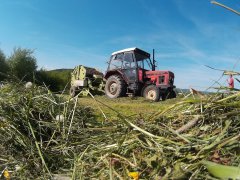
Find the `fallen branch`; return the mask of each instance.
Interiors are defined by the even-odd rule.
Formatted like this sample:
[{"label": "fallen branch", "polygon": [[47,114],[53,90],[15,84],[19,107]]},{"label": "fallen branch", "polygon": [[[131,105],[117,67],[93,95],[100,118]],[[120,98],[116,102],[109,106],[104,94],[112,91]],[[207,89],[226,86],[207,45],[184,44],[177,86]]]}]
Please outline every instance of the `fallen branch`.
[{"label": "fallen branch", "polygon": [[198,121],[200,118],[201,117],[203,116],[199,115],[195,115],[193,119],[194,120],[189,121],[189,122],[178,129],[176,130],[177,134],[178,132],[179,134],[184,132],[188,130],[194,126]]},{"label": "fallen branch", "polygon": [[214,70],[221,71],[223,72],[223,75],[240,75],[240,72],[239,72],[228,70],[219,69],[211,67],[207,65],[204,65],[207,67]]}]

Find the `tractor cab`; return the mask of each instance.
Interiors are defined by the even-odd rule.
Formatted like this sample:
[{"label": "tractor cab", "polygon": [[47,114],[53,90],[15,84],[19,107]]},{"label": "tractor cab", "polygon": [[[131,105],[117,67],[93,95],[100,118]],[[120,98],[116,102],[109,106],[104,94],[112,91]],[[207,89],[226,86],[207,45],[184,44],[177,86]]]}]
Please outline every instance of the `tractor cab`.
[{"label": "tractor cab", "polygon": [[144,94],[146,87],[153,86],[158,94],[156,97],[152,98],[152,100],[157,101],[160,97],[160,90],[163,95],[167,88],[170,92],[174,87],[173,85],[174,75],[171,71],[155,71],[155,61],[153,55],[153,60],[150,59],[150,54],[138,48],[130,48],[124,49],[119,51],[113,52],[108,63],[109,65],[106,73],[104,77],[106,78],[105,93],[109,98],[115,98],[120,96],[124,96],[126,93],[131,94],[138,95],[142,95],[146,97]]},{"label": "tractor cab", "polygon": [[[142,82],[143,76],[143,72],[144,71],[148,69],[152,69],[152,65],[153,65],[150,59],[150,54],[140,49],[136,48],[127,48],[129,49],[120,50],[122,51],[113,52],[110,58],[109,64],[107,72],[104,78],[108,78],[113,73],[119,73],[127,83],[128,84],[134,83],[136,81],[141,80]],[[138,73],[140,69],[142,72]]]},{"label": "tractor cab", "polygon": [[136,48],[130,48],[119,51],[113,52],[110,59],[109,64],[108,70],[113,70],[126,68],[126,69],[130,67],[132,68],[136,68],[137,66],[142,67],[142,68],[147,67],[152,69],[152,65],[153,65],[150,59],[150,54],[140,49]]}]

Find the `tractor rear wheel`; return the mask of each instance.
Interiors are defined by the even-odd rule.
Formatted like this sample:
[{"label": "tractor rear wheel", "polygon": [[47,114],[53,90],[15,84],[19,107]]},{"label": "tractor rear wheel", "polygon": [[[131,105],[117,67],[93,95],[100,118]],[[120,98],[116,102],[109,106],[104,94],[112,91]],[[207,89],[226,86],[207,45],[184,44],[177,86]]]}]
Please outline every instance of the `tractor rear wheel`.
[{"label": "tractor rear wheel", "polygon": [[122,78],[121,77],[116,75],[111,75],[113,76],[110,76],[107,80],[105,87],[105,94],[110,98],[117,98],[125,95],[126,93],[126,85]]},{"label": "tractor rear wheel", "polygon": [[159,88],[158,88],[154,85],[150,85],[146,87],[145,88],[143,92],[144,99],[145,98],[149,100],[156,101],[154,102],[159,101],[160,97],[160,93]]}]

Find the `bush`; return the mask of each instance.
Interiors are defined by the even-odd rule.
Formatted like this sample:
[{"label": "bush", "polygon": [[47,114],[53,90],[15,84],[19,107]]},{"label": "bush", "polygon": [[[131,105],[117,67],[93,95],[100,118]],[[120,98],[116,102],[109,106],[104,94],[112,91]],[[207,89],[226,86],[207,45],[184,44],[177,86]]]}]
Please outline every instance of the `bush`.
[{"label": "bush", "polygon": [[16,48],[15,47],[13,54],[9,57],[7,62],[8,62],[10,69],[11,74],[21,80],[30,81],[34,80],[33,79],[33,76],[36,71],[37,67],[37,64],[36,59],[33,55],[33,50],[28,49]]},{"label": "bush", "polygon": [[41,69],[41,70],[37,72],[36,77],[38,84],[42,84],[44,83],[51,91],[56,92],[61,92],[64,90],[68,90],[70,87],[70,83],[71,71],[73,70],[56,70],[48,71]]}]

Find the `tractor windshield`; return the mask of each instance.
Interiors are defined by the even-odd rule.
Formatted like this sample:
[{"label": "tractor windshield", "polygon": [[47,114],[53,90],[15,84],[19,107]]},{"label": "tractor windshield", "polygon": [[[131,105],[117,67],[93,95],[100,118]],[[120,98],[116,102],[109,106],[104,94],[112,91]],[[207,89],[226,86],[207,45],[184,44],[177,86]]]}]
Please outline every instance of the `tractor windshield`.
[{"label": "tractor windshield", "polygon": [[122,53],[118,54],[116,54],[112,56],[111,57],[110,59],[109,70],[120,69],[122,67],[124,54]]},{"label": "tractor windshield", "polygon": [[144,52],[145,51],[141,51],[137,50],[139,51],[120,52],[122,53],[113,54],[110,59],[109,66],[108,70],[125,69],[132,69],[136,68],[136,64],[138,68],[149,70],[147,69],[152,69],[152,65],[149,54]]},{"label": "tractor windshield", "polygon": [[152,69],[151,60],[150,61],[149,57],[146,56],[141,54],[135,53],[135,57],[139,68],[145,69],[149,70],[147,69]]},{"label": "tractor windshield", "polygon": [[125,52],[126,53],[122,53],[116,54],[112,56],[111,57],[109,66],[109,70],[121,69],[125,69],[134,68],[136,67],[136,64],[134,60],[133,53]]}]

